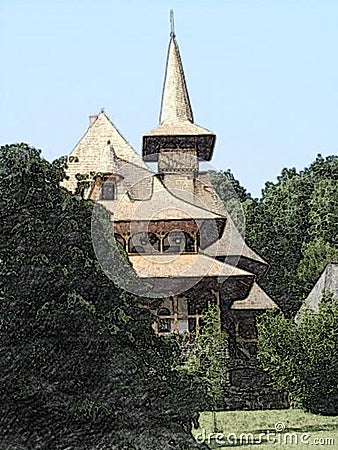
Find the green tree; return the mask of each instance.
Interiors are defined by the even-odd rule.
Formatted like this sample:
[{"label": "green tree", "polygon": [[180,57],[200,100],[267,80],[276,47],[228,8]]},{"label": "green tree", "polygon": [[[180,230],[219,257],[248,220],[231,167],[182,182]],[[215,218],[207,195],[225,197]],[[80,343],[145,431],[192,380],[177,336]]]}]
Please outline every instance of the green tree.
[{"label": "green tree", "polygon": [[[58,186],[64,175],[63,158],[51,164],[40,157],[40,152],[24,144],[0,146],[0,218],[1,228],[0,255],[0,380],[2,389],[0,395],[0,449],[63,449],[84,450],[99,448],[122,449],[195,448],[196,444],[187,431],[198,407],[194,401],[195,383],[190,375],[180,376],[172,368],[179,349],[174,344],[157,338],[152,328],[153,318],[144,306],[147,301],[124,293],[105,275],[95,256],[91,240],[92,203],[72,195]],[[108,254],[119,251],[116,247],[104,243]]]},{"label": "green tree", "polygon": [[210,399],[210,403],[213,415],[213,422],[214,432],[218,431],[216,410],[218,409],[226,387],[228,374],[227,367],[228,358],[227,349],[227,337],[225,333],[221,328],[221,313],[218,305],[209,305],[208,309],[204,317],[204,322],[203,327],[196,339],[196,343],[201,349],[199,358],[200,362],[200,367],[205,378],[208,384],[208,394]]},{"label": "green tree", "polygon": [[338,256],[336,228],[337,227],[338,195],[337,185],[338,179],[338,156],[323,157],[319,154],[316,159],[310,166],[299,172],[295,169],[283,169],[276,183],[267,182],[260,199],[254,199],[237,183],[230,172],[219,173],[213,176],[214,184],[219,195],[226,205],[229,201],[229,195],[226,187],[228,182],[233,186],[244,212],[245,220],[245,238],[247,243],[270,264],[269,270],[260,283],[274,299],[288,316],[294,315],[298,310],[302,301],[309,293],[317,278],[328,262],[336,260]]},{"label": "green tree", "polygon": [[236,225],[241,234],[244,235],[246,231],[245,226],[244,205],[254,201],[251,196],[241,184],[235,178],[230,170],[217,172],[213,170],[209,172],[210,179],[217,193],[223,202],[227,211]]},{"label": "green tree", "polygon": [[338,214],[338,197],[337,180],[329,178],[324,178],[315,183],[310,202],[310,209],[308,219],[307,240],[302,247],[302,258],[298,267],[298,275],[306,290],[311,290],[314,282],[325,266],[330,262],[338,260],[338,238],[337,234]]},{"label": "green tree", "polygon": [[[302,285],[297,275],[297,269],[302,256],[302,247],[306,237],[307,219],[309,212],[309,204],[308,200],[311,193],[311,187],[307,181],[293,169],[289,170],[284,169],[276,184],[267,183],[259,205],[260,210],[257,221],[250,220],[251,226],[247,226],[247,233],[248,243],[262,255],[270,264],[269,270],[266,276],[262,281],[263,285],[274,298],[278,300],[283,309],[296,311],[299,307],[298,299],[302,290]],[[247,215],[252,211],[247,210]]]},{"label": "green tree", "polygon": [[219,305],[209,304],[208,309],[203,318],[203,327],[197,334],[193,343],[183,343],[182,347],[183,357],[176,369],[182,373],[186,372],[195,376],[198,384],[207,387],[205,402],[205,408],[211,409],[213,416],[213,422],[214,432],[218,432],[217,421],[217,416],[216,412],[222,404],[222,400],[228,381],[228,371],[227,366],[228,362],[227,339],[227,335],[221,328],[221,318]]},{"label": "green tree", "polygon": [[337,352],[338,342],[338,300],[331,295],[327,294],[322,297],[318,313],[304,307],[298,325],[292,320],[280,315],[269,313],[263,316],[259,324],[259,332],[260,336],[258,357],[264,369],[268,371],[276,387],[289,391],[293,399],[297,401],[304,409],[316,413],[334,415],[338,414],[338,356]]},{"label": "green tree", "polygon": [[222,199],[225,203],[229,200],[235,197],[242,203],[248,199],[252,198],[250,194],[246,190],[239,182],[234,176],[230,169],[224,171],[209,171],[210,178],[218,194]]}]

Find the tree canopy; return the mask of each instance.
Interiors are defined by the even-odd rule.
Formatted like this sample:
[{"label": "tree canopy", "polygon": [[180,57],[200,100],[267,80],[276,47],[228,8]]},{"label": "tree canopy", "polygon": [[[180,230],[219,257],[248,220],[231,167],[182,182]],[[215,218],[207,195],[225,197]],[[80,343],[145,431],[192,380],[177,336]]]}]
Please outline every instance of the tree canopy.
[{"label": "tree canopy", "polygon": [[[174,343],[157,338],[152,328],[153,318],[145,307],[146,300],[129,295],[118,288],[104,273],[95,257],[91,240],[92,203],[70,194],[58,185],[64,176],[64,158],[51,164],[42,158],[39,151],[24,144],[4,146],[0,147],[0,218],[2,238],[0,242],[0,381],[1,385],[0,424],[0,448],[7,449],[123,449],[194,448],[196,444],[187,432],[199,406],[194,393],[198,389],[189,375],[181,376],[171,368],[179,350]],[[107,245],[107,251],[120,251]]]},{"label": "tree canopy", "polygon": [[298,323],[279,314],[269,313],[262,317],[259,326],[260,337],[258,357],[263,367],[270,374],[275,386],[289,392],[294,400],[298,402],[305,409],[315,413],[334,415],[338,415],[338,356],[337,352],[338,342],[338,299],[327,293],[320,302],[319,313],[304,307]]},{"label": "tree canopy", "polygon": [[319,154],[315,161],[308,167],[300,171],[293,169],[283,169],[276,183],[267,182],[260,199],[254,199],[242,188],[229,171],[213,174],[215,186],[220,197],[227,203],[228,197],[224,192],[224,179],[228,180],[234,188],[243,209],[246,222],[245,227],[245,238],[248,244],[270,263],[269,271],[260,283],[277,302],[286,314],[294,315],[328,262],[338,260],[337,234],[338,212],[338,156],[323,157]]}]

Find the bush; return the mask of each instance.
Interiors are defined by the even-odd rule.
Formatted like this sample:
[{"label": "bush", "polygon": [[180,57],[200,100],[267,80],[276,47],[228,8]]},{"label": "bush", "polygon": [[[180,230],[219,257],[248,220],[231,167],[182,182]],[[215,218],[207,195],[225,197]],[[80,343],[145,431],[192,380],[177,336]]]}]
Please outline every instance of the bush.
[{"label": "bush", "polygon": [[260,338],[258,357],[264,369],[269,372],[276,387],[289,391],[293,399],[298,402],[305,409],[314,413],[329,415],[334,415],[338,414],[338,315],[338,299],[327,293],[321,300],[318,313],[307,308],[303,308],[298,324],[291,320],[287,319],[282,315],[269,312],[262,317],[258,325]]}]

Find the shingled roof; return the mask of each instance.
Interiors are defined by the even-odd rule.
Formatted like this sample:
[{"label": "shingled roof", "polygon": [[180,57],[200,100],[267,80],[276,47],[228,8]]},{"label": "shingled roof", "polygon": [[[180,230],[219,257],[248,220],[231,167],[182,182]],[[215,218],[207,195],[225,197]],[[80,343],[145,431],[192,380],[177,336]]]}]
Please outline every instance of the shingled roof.
[{"label": "shingled roof", "polygon": [[[169,191],[163,185],[155,176],[151,176],[152,186],[152,193],[150,198],[131,201],[129,189],[121,198],[110,201],[101,201],[105,208],[114,214],[114,220],[120,221],[137,220],[154,220],[205,219],[210,219],[215,220],[220,219],[225,222],[225,216],[213,212],[199,205],[193,204],[174,195]],[[137,182],[133,188],[137,188]]]},{"label": "shingled roof", "polygon": [[308,308],[315,312],[319,312],[321,302],[325,293],[331,293],[338,298],[338,262],[332,262],[327,265],[309,294],[304,303],[301,307],[297,314],[295,318],[296,323],[300,322],[304,313],[305,308]]},{"label": "shingled roof", "polygon": [[279,309],[278,305],[274,302],[262,288],[255,282],[252,287],[248,296],[245,300],[236,300],[233,304],[231,308],[233,310],[260,310],[275,309]]},{"label": "shingled roof", "polygon": [[236,267],[225,264],[214,259],[202,254],[199,253],[195,254],[169,254],[143,255],[129,255],[130,260],[139,277],[144,278],[165,277],[176,278],[196,278],[213,277],[224,278],[236,276],[243,276],[252,277],[252,274]]},{"label": "shingled roof", "polygon": [[160,118],[159,122],[162,123],[166,121],[187,120],[193,123],[193,115],[188,92],[183,67],[177,42],[174,34],[172,34],[170,39],[167,57],[165,76],[162,95]]},{"label": "shingled roof", "polygon": [[147,134],[150,135],[197,135],[214,134],[210,131],[195,124],[194,124],[192,108],[190,102],[188,91],[178,45],[174,34],[171,34],[168,51],[162,95],[159,125]]},{"label": "shingled roof", "polygon": [[92,120],[86,132],[77,144],[71,153],[68,159],[68,166],[66,173],[69,179],[64,181],[62,185],[71,192],[75,191],[77,184],[76,174],[105,173],[112,173],[115,169],[114,161],[119,159],[130,162],[144,169],[148,169],[146,165],[141,158],[121,134],[109,119],[103,110],[96,116],[91,116]]},{"label": "shingled roof", "polygon": [[223,235],[221,239],[203,251],[210,256],[217,257],[242,256],[251,260],[256,261],[266,267],[268,266],[268,263],[248,246],[238,230],[230,216],[228,214],[228,217],[225,229]]}]

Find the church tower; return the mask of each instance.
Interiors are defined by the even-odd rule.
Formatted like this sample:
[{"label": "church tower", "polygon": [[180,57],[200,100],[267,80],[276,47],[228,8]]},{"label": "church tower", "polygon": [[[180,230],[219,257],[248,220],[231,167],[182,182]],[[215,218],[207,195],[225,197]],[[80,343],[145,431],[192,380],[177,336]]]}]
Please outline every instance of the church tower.
[{"label": "church tower", "polygon": [[173,19],[173,14],[171,11],[171,30],[162,95],[159,125],[143,137],[143,158],[145,162],[158,162],[158,172],[164,174],[175,174],[184,173],[193,177],[198,174],[200,160],[210,161],[212,156],[216,137],[212,132],[195,124],[194,120],[178,45],[175,34]]}]

